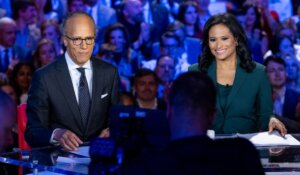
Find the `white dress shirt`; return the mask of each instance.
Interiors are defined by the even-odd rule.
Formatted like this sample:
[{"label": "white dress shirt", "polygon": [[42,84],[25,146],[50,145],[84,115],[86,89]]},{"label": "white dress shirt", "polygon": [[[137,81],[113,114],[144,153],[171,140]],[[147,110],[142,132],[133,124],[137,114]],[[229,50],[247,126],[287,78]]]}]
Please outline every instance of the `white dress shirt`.
[{"label": "white dress shirt", "polygon": [[[79,83],[81,74],[77,69],[77,68],[81,67],[77,65],[70,57],[66,51],[65,56],[66,60],[68,67],[68,68],[71,78],[73,86],[73,87],[77,101],[78,102],[78,97]],[[89,61],[85,63],[82,67],[85,68],[85,73],[89,89],[90,95],[91,97],[92,95],[92,69],[91,62],[89,59]]]}]

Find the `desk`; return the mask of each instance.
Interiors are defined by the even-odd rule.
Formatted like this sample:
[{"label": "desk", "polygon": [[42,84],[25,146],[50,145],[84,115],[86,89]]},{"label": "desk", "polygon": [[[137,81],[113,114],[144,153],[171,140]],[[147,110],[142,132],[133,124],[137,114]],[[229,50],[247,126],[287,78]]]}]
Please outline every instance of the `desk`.
[{"label": "desk", "polygon": [[[94,167],[86,163],[69,163],[57,161],[58,157],[81,158],[85,157],[63,151],[58,148],[50,147],[46,147],[42,148],[38,148],[30,150],[17,151],[9,153],[5,153],[0,156],[0,162],[17,166],[23,168],[23,174],[37,174],[38,171],[40,175],[44,174],[41,172],[49,172],[61,174],[73,174],[84,175],[89,174],[89,167]],[[267,175],[300,174],[300,146],[279,146],[275,147],[274,146],[270,147],[256,147],[259,152],[263,166]],[[299,140],[300,135],[292,135]],[[105,166],[103,170],[110,168],[116,168],[114,167],[109,167]],[[99,169],[101,172],[101,168],[97,167],[97,171],[100,175]]]}]

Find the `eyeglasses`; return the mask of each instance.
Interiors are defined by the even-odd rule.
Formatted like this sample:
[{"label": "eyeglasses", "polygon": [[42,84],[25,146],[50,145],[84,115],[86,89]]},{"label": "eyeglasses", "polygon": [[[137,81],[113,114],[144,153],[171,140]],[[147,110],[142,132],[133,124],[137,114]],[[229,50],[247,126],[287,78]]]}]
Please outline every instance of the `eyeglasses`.
[{"label": "eyeglasses", "polygon": [[87,45],[91,45],[94,44],[95,38],[96,37],[89,37],[82,39],[84,38],[72,38],[66,35],[64,36],[72,41],[74,45],[78,46],[82,44],[83,40],[85,40],[85,42]]}]

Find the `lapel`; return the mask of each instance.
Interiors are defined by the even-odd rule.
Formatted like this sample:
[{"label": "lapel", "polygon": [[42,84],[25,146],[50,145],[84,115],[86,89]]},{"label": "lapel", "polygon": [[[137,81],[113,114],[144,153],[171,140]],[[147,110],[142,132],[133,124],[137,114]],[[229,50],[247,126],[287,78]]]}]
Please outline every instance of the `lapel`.
[{"label": "lapel", "polygon": [[[238,58],[237,65],[234,81],[233,86],[230,93],[229,94],[227,101],[227,102],[224,113],[225,112],[226,114],[226,112],[230,106],[230,105],[237,94],[241,86],[246,78],[247,74],[239,65],[240,64],[240,60]],[[209,67],[208,70],[208,72],[209,78],[210,76],[213,81],[216,86],[217,85],[216,74],[216,63],[214,60]],[[221,109],[221,107],[218,98],[217,101],[217,108]]]},{"label": "lapel", "polygon": [[81,131],[83,131],[84,130],[83,125],[82,123],[79,109],[75,94],[71,78],[66,61],[64,56],[60,56],[62,57],[59,57],[57,62],[56,63],[56,68],[59,73],[58,73],[55,75],[59,86],[64,95],[64,97],[72,112],[75,120]]},{"label": "lapel", "polygon": [[226,108],[225,106],[225,111],[227,111],[233,100],[237,94],[237,93],[239,90],[241,86],[244,82],[247,76],[247,74],[245,70],[240,67],[240,61],[238,57],[236,71],[234,80],[233,85],[233,86],[230,93],[229,94],[227,101]]},{"label": "lapel", "polygon": [[96,110],[100,110],[98,109],[101,108],[101,105],[96,102],[99,102],[101,97],[101,93],[103,92],[104,82],[105,74],[103,70],[103,69],[99,63],[99,62],[92,58],[91,61],[92,65],[92,69],[93,73],[92,80],[93,84],[92,85],[92,99],[90,114],[87,127],[88,128],[93,121],[93,120],[95,117]]},{"label": "lapel", "polygon": [[[208,75],[212,80],[216,88],[217,88],[216,72],[216,63],[214,60],[208,68],[207,73]],[[217,109],[221,109],[220,103],[218,97],[218,96],[217,94],[217,98],[216,105]],[[223,114],[222,110],[217,110],[221,112],[224,117],[224,112]],[[217,93],[218,94],[218,90]]]}]

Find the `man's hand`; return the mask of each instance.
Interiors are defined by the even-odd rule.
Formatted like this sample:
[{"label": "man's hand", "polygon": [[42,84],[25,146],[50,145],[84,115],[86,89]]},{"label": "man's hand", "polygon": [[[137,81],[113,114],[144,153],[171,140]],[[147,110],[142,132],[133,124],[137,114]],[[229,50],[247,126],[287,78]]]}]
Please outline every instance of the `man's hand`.
[{"label": "man's hand", "polygon": [[275,117],[271,117],[270,121],[269,122],[269,133],[273,132],[274,129],[277,129],[283,137],[287,134],[287,129],[286,129],[284,124],[276,118]]},{"label": "man's hand", "polygon": [[68,130],[64,129],[58,129],[54,134],[54,140],[58,141],[61,146],[68,151],[73,151],[78,149],[79,145],[83,143],[79,138],[77,135],[72,132]]},{"label": "man's hand", "polygon": [[99,137],[102,138],[108,138],[110,135],[109,128],[105,128],[107,129],[103,129],[100,134]]}]

